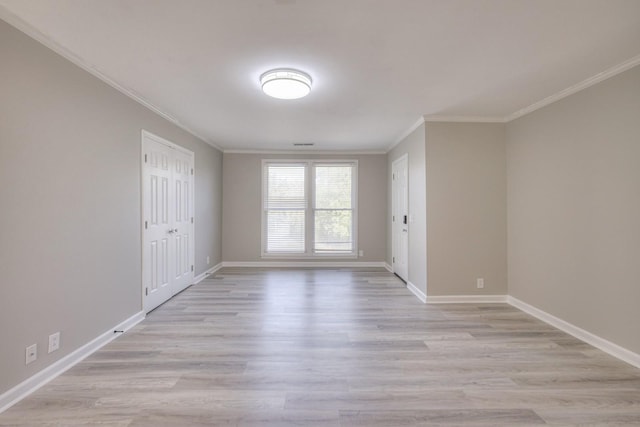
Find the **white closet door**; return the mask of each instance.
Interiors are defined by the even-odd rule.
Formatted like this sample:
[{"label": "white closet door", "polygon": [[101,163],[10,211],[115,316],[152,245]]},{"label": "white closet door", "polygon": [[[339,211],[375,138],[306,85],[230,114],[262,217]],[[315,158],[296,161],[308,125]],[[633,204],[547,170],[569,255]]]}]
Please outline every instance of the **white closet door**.
[{"label": "white closet door", "polygon": [[193,277],[193,260],[191,252],[193,238],[192,227],[193,221],[192,202],[191,198],[193,177],[192,172],[192,157],[182,152],[175,152],[173,163],[173,178],[172,183],[174,187],[174,191],[173,208],[175,212],[174,221],[174,232],[172,236],[174,243],[175,252],[172,254],[173,274],[173,278],[174,282],[173,287],[175,293],[179,292],[189,286]]},{"label": "white closet door", "polygon": [[143,249],[143,274],[144,310],[148,312],[170,298],[173,294],[171,283],[172,274],[170,271],[171,247],[173,243],[171,238],[173,227],[170,212],[170,203],[173,198],[171,183],[171,159],[172,151],[169,147],[151,140],[145,140],[145,152],[146,160],[143,172],[143,208],[144,212]]},{"label": "white closet door", "polygon": [[193,185],[194,179],[193,171],[194,157],[192,153],[147,132],[143,132],[143,184],[142,189],[143,205],[143,308],[147,313],[193,283],[194,267]]}]

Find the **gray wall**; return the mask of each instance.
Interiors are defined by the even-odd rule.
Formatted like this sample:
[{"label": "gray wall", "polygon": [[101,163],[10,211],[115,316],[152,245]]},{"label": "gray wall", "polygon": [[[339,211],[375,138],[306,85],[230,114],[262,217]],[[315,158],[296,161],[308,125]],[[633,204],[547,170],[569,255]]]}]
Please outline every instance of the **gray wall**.
[{"label": "gray wall", "polygon": [[[0,20],[0,218],[3,229],[0,246],[0,394],[141,310],[140,150],[142,128],[194,151],[196,159],[196,274],[206,270],[205,256],[211,255],[213,265],[221,260],[220,233],[221,207],[221,152],[166,121]],[[47,335],[61,330],[61,350],[47,355]],[[25,367],[25,346],[38,343],[39,356],[36,362]]]},{"label": "gray wall", "polygon": [[510,295],[634,352],[640,353],[640,158],[640,66],[630,70],[512,122],[507,125],[509,289]]},{"label": "gray wall", "polygon": [[[427,249],[426,238],[427,234],[426,223],[426,186],[425,163],[425,126],[423,123],[390,151],[387,157],[388,162],[387,169],[387,199],[391,202],[392,162],[408,153],[409,165],[409,215],[414,221],[409,223],[409,265],[408,280],[417,288],[427,294]],[[387,244],[386,259],[388,264],[392,265],[392,234],[391,223],[390,219],[387,223]],[[387,204],[387,217],[391,218],[392,203]]]},{"label": "gray wall", "polygon": [[[504,124],[476,123],[442,123],[426,122],[426,174],[428,271],[428,296],[447,295],[507,295],[506,212],[506,157]],[[484,288],[479,290],[476,286],[476,278],[484,278]]]},{"label": "gray wall", "polygon": [[[201,145],[195,152],[195,189],[196,193],[195,200],[195,276],[222,262],[222,199],[223,187],[222,178],[223,156],[220,151],[207,145]],[[211,257],[210,262],[207,266],[207,256]],[[179,144],[187,147],[187,144]]]},{"label": "gray wall", "polygon": [[[364,251],[364,255],[356,261],[380,262],[385,260],[386,239],[385,231],[387,198],[386,180],[387,168],[385,155],[315,155],[303,153],[295,155],[234,153],[225,153],[223,157],[223,260],[230,262],[254,262],[265,261],[261,257],[261,209],[262,159],[274,158],[283,159],[358,159],[358,248]],[[357,260],[341,258],[337,260],[346,262]],[[321,261],[332,260],[323,257]],[[287,261],[278,257],[277,261]]]}]

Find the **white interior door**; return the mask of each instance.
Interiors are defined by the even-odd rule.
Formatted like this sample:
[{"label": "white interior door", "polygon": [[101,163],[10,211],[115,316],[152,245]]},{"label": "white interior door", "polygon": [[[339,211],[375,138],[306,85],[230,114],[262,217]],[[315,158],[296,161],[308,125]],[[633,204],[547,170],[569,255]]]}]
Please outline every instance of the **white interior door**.
[{"label": "white interior door", "polygon": [[143,260],[143,306],[145,311],[149,312],[191,284],[194,275],[193,268],[194,235],[193,218],[193,153],[187,151],[147,132],[143,132],[142,144],[143,168],[142,198],[143,218],[142,256]]},{"label": "white interior door", "polygon": [[174,191],[173,206],[175,214],[173,224],[173,232],[171,237],[174,242],[172,246],[176,249],[172,255],[173,273],[173,284],[174,294],[181,291],[187,287],[192,283],[193,273],[193,264],[192,247],[193,235],[192,231],[193,227],[193,216],[191,200],[192,184],[192,157],[182,152],[175,152],[173,160],[173,181]]},{"label": "white interior door", "polygon": [[171,175],[170,161],[171,149],[165,145],[149,140],[144,142],[146,162],[143,171],[143,203],[144,217],[143,244],[143,283],[144,307],[147,312],[158,306],[172,296],[171,284],[169,268],[171,236],[172,224],[169,212],[169,203],[172,198],[170,185]]},{"label": "white interior door", "polygon": [[392,163],[392,229],[393,251],[393,272],[406,282],[408,281],[408,246],[409,242],[408,238],[409,216],[408,206],[409,202],[408,185],[408,154],[401,157]]}]

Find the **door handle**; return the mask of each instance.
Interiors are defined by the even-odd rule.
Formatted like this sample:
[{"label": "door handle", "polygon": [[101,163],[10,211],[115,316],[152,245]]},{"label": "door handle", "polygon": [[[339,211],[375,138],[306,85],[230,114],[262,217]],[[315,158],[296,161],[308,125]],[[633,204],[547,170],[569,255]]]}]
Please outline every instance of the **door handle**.
[{"label": "door handle", "polygon": [[407,224],[407,215],[404,215],[403,220],[403,224]]},{"label": "door handle", "polygon": [[170,234],[178,232],[178,231],[177,227],[176,229],[169,229],[168,232]]}]

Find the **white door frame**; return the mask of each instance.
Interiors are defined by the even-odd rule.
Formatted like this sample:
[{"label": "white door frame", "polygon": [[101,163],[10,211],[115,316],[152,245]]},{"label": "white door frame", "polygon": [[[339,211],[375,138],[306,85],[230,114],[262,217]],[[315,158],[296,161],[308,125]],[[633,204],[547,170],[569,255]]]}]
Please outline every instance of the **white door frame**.
[{"label": "white door frame", "polygon": [[[392,241],[392,268],[393,272],[406,282],[409,283],[409,238],[408,234],[409,220],[409,181],[408,177],[409,165],[409,158],[407,152],[392,162],[392,181],[391,185],[392,189]],[[405,188],[405,195],[407,207],[406,218],[405,231],[401,230],[398,226],[405,219],[400,217],[396,218],[396,211],[398,207],[396,202],[398,189],[397,189],[395,173],[398,164],[403,161],[406,162],[407,180]],[[406,269],[403,271],[398,271],[395,260],[397,255],[401,252],[405,254]],[[399,246],[403,240],[399,233],[406,233],[405,246],[404,251]]]},{"label": "white door frame", "polygon": [[[144,243],[146,224],[149,218],[145,218],[146,214],[144,204],[144,196],[145,198],[144,185],[145,169],[147,164],[147,160],[145,150],[145,141],[150,140],[187,155],[191,158],[191,164],[194,165],[191,172],[192,178],[192,184],[189,190],[189,207],[192,214],[192,219],[190,225],[190,233],[193,238],[189,239],[189,255],[192,265],[190,276],[192,283],[195,275],[194,269],[195,251],[195,221],[193,217],[195,214],[194,210],[195,204],[195,153],[172,142],[143,129],[141,130],[141,156],[140,160],[141,164],[140,175],[140,198],[141,232],[140,236],[141,242],[141,298],[141,306],[143,310],[147,311],[145,305],[145,297],[146,285],[144,280],[145,274],[145,267],[144,263],[145,255],[145,241]],[[174,290],[173,295],[174,295],[183,289]]]}]

